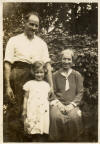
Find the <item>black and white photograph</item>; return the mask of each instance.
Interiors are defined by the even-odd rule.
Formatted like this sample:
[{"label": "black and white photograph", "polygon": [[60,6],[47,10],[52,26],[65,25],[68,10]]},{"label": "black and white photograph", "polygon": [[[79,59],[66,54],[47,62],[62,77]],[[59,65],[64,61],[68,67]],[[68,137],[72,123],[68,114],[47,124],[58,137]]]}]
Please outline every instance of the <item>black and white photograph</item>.
[{"label": "black and white photograph", "polygon": [[10,142],[30,142],[34,143],[38,142],[42,143],[47,142],[53,143],[54,142],[67,143],[71,142],[94,143],[98,143],[98,2],[66,2],[68,1],[60,2],[53,1],[51,2],[31,2],[2,2],[3,10],[2,20],[3,26],[3,97],[3,143]]}]

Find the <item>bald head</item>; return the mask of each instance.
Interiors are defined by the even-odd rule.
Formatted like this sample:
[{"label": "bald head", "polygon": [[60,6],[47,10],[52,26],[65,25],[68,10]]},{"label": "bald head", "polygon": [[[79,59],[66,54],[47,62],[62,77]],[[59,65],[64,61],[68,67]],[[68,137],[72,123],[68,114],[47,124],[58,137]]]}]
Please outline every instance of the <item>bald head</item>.
[{"label": "bald head", "polygon": [[29,20],[33,21],[34,20],[39,26],[39,16],[37,12],[31,12],[27,14],[24,19],[26,20],[24,21],[29,21]]}]

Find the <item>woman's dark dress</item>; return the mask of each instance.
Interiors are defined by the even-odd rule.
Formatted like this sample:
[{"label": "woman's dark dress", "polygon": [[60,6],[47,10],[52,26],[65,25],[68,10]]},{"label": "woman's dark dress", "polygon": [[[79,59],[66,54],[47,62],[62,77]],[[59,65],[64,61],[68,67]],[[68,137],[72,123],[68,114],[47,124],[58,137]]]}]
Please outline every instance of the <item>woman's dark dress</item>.
[{"label": "woman's dark dress", "polygon": [[51,106],[50,111],[51,118],[50,129],[50,136],[51,140],[56,141],[64,141],[68,142],[69,141],[74,142],[80,135],[82,131],[82,121],[81,112],[78,106],[82,98],[83,92],[83,79],[79,72],[72,70],[71,74],[68,77],[69,84],[69,88],[66,92],[65,89],[66,81],[66,77],[65,77],[61,74],[61,70],[58,70],[53,76],[54,85],[55,93],[55,95],[57,91],[58,92],[62,94],[62,95],[58,97],[56,94],[57,98],[57,99],[65,105],[67,105],[71,103],[72,102],[74,102],[77,106],[72,110],[66,114],[62,114],[58,108],[56,107],[58,106]]}]

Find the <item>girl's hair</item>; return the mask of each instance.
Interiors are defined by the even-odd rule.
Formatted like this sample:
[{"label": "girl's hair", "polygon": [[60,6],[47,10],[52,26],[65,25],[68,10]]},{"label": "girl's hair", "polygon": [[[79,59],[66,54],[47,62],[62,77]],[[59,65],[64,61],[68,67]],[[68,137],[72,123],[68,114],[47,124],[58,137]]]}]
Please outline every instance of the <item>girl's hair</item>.
[{"label": "girl's hair", "polygon": [[34,76],[35,72],[41,68],[45,71],[43,72],[46,73],[46,69],[45,64],[41,61],[37,61],[33,63],[31,67],[31,72],[32,78]]}]

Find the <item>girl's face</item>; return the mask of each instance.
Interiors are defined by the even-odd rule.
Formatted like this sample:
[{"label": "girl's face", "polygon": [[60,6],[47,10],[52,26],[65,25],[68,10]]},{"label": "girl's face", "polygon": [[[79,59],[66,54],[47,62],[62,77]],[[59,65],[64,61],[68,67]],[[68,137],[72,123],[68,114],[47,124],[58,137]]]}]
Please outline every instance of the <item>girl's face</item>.
[{"label": "girl's face", "polygon": [[44,78],[44,69],[43,68],[39,68],[39,69],[35,71],[34,75],[36,80],[38,81],[42,81]]},{"label": "girl's face", "polygon": [[65,70],[67,70],[71,68],[72,64],[72,58],[71,54],[67,53],[69,54],[64,54],[62,57],[62,68]]}]

